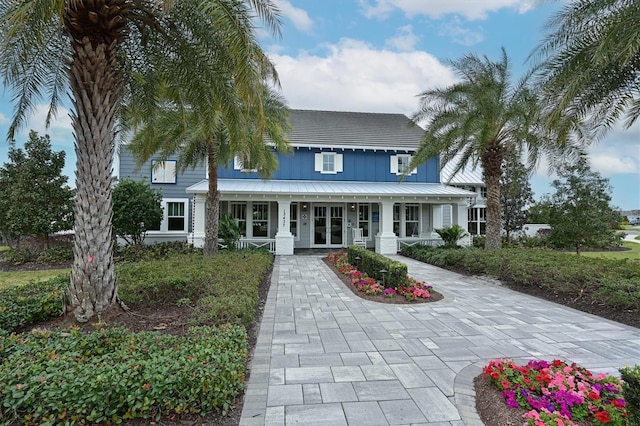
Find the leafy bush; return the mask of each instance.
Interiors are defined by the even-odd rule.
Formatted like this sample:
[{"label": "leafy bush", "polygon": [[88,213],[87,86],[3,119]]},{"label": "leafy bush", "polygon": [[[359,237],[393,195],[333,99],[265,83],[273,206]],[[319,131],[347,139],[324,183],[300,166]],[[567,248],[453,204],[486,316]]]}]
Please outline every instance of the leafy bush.
[{"label": "leafy bush", "polygon": [[584,299],[590,302],[628,309],[640,309],[640,263],[624,260],[615,260],[600,258],[585,258],[566,253],[561,253],[536,249],[507,249],[487,251],[479,249],[450,250],[420,246],[414,246],[402,249],[402,254],[427,263],[469,274],[483,274],[493,276],[503,281],[528,286],[536,286],[547,290],[552,294],[561,294]]},{"label": "leafy bush", "polygon": [[23,247],[25,248],[12,248],[3,252],[2,255],[3,260],[10,263],[14,265],[21,265],[25,263],[30,262],[32,258],[32,253],[29,248]]},{"label": "leafy bush", "polygon": [[210,259],[198,254],[172,256],[164,260],[122,264],[116,270],[119,281],[119,296],[128,306],[137,307],[176,303],[182,299],[187,298],[197,304],[191,321],[196,324],[210,324],[210,320],[217,324],[229,322],[247,325],[253,320],[254,308],[259,296],[258,290],[259,284],[268,274],[274,257],[267,251],[243,251],[221,252]]},{"label": "leafy bush", "polygon": [[63,308],[63,297],[69,282],[68,277],[57,277],[44,282],[32,282],[23,286],[10,287],[0,291],[0,330],[13,331],[20,327],[61,316]]},{"label": "leafy bush", "polygon": [[222,240],[229,250],[236,250],[239,241],[241,237],[241,233],[240,229],[236,220],[232,215],[228,214],[221,214],[220,219],[218,237]]},{"label": "leafy bush", "polygon": [[635,365],[633,368],[627,367],[620,369],[621,377],[623,381],[622,387],[624,396],[630,416],[629,423],[631,425],[636,425],[640,424],[640,365]]},{"label": "leafy bush", "polygon": [[204,414],[212,411],[227,412],[244,384],[244,373],[247,356],[247,335],[243,328],[237,326],[197,327],[190,329],[187,336],[181,337],[146,332],[133,333],[121,328],[104,329],[87,334],[72,329],[61,331],[4,337],[0,337],[0,414],[1,424],[23,423],[36,424],[77,423],[118,423],[132,418],[159,419],[163,416],[186,413]]},{"label": "leafy bush", "polygon": [[[370,277],[379,282],[383,282],[386,288],[391,288],[405,285],[407,281],[407,265],[397,261],[392,260],[384,256],[357,246],[350,246],[348,249],[348,261],[351,265],[355,265],[360,271],[365,273]],[[360,261],[355,258],[360,256]],[[380,271],[386,270],[384,274]]]},{"label": "leafy bush", "polygon": [[145,238],[147,230],[154,229],[159,229],[163,216],[162,201],[162,190],[151,188],[149,183],[142,181],[136,181],[129,179],[122,179],[113,189],[112,195],[113,201],[113,232],[130,244],[142,244]]},{"label": "leafy bush", "polygon": [[445,247],[450,248],[458,247],[458,241],[469,234],[458,224],[454,224],[453,226],[434,230],[440,237],[443,241]]},{"label": "leafy bush", "polygon": [[39,263],[59,263],[73,260],[73,250],[71,246],[59,246],[46,249],[38,253],[36,260]]},{"label": "leafy bush", "polygon": [[145,245],[136,245],[114,246],[114,256],[116,261],[120,263],[129,262],[137,262],[145,260],[153,260],[164,259],[173,256],[183,254],[202,253],[202,249],[197,248],[192,245],[182,241],[173,241],[161,243]]}]

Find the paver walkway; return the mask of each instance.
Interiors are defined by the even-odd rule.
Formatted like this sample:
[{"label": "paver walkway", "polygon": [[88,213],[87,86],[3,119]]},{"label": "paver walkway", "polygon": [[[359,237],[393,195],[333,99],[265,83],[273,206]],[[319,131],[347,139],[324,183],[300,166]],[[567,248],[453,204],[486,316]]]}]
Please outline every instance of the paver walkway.
[{"label": "paver walkway", "polygon": [[358,425],[421,424],[445,426],[460,425],[482,425],[476,413],[472,381],[489,359],[504,357],[520,360],[559,358],[577,363],[594,371],[618,375],[618,367],[640,363],[640,330],[515,292],[494,283],[461,275],[399,256],[389,256],[408,264],[410,275],[433,285],[445,298],[440,302],[412,305],[381,304],[364,300],[352,294],[317,255],[276,256],[271,285],[253,360],[240,425]]}]

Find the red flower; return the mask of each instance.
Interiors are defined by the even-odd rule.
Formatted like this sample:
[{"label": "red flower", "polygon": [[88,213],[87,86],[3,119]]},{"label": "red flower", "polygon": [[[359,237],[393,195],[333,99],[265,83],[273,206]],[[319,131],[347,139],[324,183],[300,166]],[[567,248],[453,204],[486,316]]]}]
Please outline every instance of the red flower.
[{"label": "red flower", "polygon": [[491,372],[490,375],[494,380],[497,380],[500,376],[500,374],[499,373],[494,371],[495,372]]},{"label": "red flower", "polygon": [[609,423],[611,420],[611,419],[608,412],[606,411],[599,411],[599,412],[595,414],[595,417],[603,424]]},{"label": "red flower", "polygon": [[510,388],[510,384],[507,380],[503,380],[502,379],[501,384],[503,388],[503,389],[507,389]]},{"label": "red flower", "polygon": [[600,399],[600,395],[599,395],[595,392],[591,391],[590,393],[589,391],[588,397],[592,400],[596,401]]}]

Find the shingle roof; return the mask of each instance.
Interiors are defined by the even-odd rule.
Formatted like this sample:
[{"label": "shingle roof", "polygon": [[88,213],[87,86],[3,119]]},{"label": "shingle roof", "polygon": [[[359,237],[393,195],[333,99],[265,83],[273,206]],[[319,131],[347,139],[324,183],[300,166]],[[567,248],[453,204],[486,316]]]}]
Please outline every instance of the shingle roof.
[{"label": "shingle roof", "polygon": [[[347,196],[351,197],[380,196],[402,196],[415,197],[440,196],[461,198],[472,197],[476,195],[475,193],[450,186],[437,183],[389,182],[353,182],[319,181],[278,180],[239,179],[218,179],[218,190],[224,194],[247,194],[309,196]],[[186,189],[186,193],[206,193],[208,189],[208,181],[204,180]]]},{"label": "shingle roof", "polygon": [[293,128],[288,138],[293,146],[313,146],[351,148],[395,149],[415,150],[419,145],[424,132],[420,127],[412,125],[410,119],[403,114],[385,113],[373,113],[303,110],[291,109],[290,114],[290,121]]}]

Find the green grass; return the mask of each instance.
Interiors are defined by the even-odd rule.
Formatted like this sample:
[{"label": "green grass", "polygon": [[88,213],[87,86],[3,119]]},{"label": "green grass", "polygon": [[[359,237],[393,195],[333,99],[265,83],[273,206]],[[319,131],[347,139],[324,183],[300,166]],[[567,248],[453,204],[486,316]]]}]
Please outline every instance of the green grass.
[{"label": "green grass", "polygon": [[610,259],[629,259],[640,262],[640,244],[624,241],[621,246],[627,248],[631,250],[620,251],[600,252],[585,252],[581,253],[581,256],[590,257],[598,257]]},{"label": "green grass", "polygon": [[6,251],[10,249],[10,247],[8,246],[0,246],[0,252]]},{"label": "green grass", "polygon": [[25,271],[7,272],[0,272],[0,290],[14,286],[24,285],[31,281],[39,282],[48,280],[51,278],[62,275],[66,275],[70,273],[70,269],[53,269],[51,270]]},{"label": "green grass", "polygon": [[636,240],[640,240],[640,235],[639,235],[634,238]]}]

